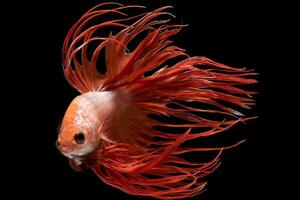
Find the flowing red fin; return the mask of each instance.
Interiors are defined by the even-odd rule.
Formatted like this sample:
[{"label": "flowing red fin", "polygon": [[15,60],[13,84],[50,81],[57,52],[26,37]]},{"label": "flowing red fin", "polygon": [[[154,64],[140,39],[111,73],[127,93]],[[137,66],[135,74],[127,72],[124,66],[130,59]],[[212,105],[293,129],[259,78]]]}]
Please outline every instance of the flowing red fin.
[{"label": "flowing red fin", "polygon": [[[90,91],[97,91],[103,89],[103,83],[108,79],[109,75],[103,75],[98,72],[96,64],[99,53],[103,47],[107,45],[110,41],[114,41],[122,46],[121,42],[115,40],[107,36],[100,37],[99,35],[94,35],[95,32],[108,27],[118,27],[122,29],[130,27],[124,23],[132,19],[145,15],[145,13],[131,17],[129,17],[122,11],[131,8],[143,8],[143,6],[123,6],[122,4],[111,2],[100,4],[91,9],[82,16],[73,26],[69,31],[64,42],[62,52],[64,73],[66,78],[70,85],[82,93]],[[106,14],[115,14],[118,18],[95,25],[91,27],[85,28],[89,22],[105,15]],[[87,56],[87,48],[93,41],[98,41],[99,43],[93,54],[91,61]],[[108,5],[113,6],[116,8],[104,9],[99,9]],[[124,55],[120,55],[121,58]],[[81,63],[79,60],[80,57]]]}]

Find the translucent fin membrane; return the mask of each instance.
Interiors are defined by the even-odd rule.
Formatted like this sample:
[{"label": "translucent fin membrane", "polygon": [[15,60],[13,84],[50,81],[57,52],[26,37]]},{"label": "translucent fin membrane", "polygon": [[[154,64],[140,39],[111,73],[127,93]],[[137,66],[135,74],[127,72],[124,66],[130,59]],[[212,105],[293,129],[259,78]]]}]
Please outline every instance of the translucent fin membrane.
[{"label": "translucent fin membrane", "polygon": [[[203,178],[214,172],[219,165],[220,156],[223,149],[234,147],[242,142],[226,147],[182,147],[184,141],[199,139],[217,134],[226,130],[239,122],[243,122],[252,118],[244,118],[242,113],[236,110],[237,106],[248,109],[255,103],[251,96],[255,92],[243,90],[240,86],[255,83],[254,79],[248,77],[256,74],[252,70],[233,68],[204,57],[189,57],[184,50],[172,44],[169,38],[179,32],[184,25],[168,25],[168,18],[173,15],[165,11],[171,7],[163,7],[150,12],[142,13],[135,16],[128,16],[125,12],[129,9],[140,9],[142,6],[125,6],[115,3],[104,3],[93,8],[83,15],[68,33],[63,48],[63,59],[65,76],[71,85],[82,93],[90,91],[119,90],[129,95],[131,103],[116,126],[116,132],[114,136],[114,142],[104,141],[104,154],[102,147],[95,151],[101,151],[101,158],[92,165],[92,169],[104,182],[125,192],[135,195],[150,196],[162,199],[177,199],[190,197],[198,194],[202,191],[206,184]],[[203,163],[193,162],[183,158],[182,154],[192,152],[196,153],[214,151],[216,156],[211,160]],[[159,121],[149,118],[149,114],[172,116],[187,122],[179,123],[172,123]],[[100,51],[105,49],[105,62],[107,73],[102,75],[97,72],[96,64]],[[108,13],[115,14],[117,19],[104,22],[90,27],[85,27],[89,21],[99,17],[104,17]],[[95,36],[95,31],[99,32],[103,27],[119,27],[120,31],[116,35]],[[143,31],[149,32],[130,53],[126,46]],[[172,127],[185,129],[184,133],[168,133],[152,128],[155,126]],[[88,59],[86,53],[89,43],[96,40],[100,42],[93,52],[92,59]],[[186,105],[181,102],[191,102],[191,101],[212,106],[212,108],[202,109]],[[205,118],[208,113],[223,116],[223,120],[216,120]],[[171,66],[164,64],[172,59],[181,57],[184,59]],[[205,131],[191,132],[192,128],[205,128]],[[157,71],[149,76],[145,76],[146,73],[159,67]],[[176,108],[167,107],[169,103],[176,104]],[[221,102],[229,103],[235,107],[230,107]],[[131,25],[128,21],[136,20]],[[81,59],[81,64],[78,60],[79,55]],[[200,117],[194,112],[201,113]],[[111,9],[104,9],[107,5]]]}]

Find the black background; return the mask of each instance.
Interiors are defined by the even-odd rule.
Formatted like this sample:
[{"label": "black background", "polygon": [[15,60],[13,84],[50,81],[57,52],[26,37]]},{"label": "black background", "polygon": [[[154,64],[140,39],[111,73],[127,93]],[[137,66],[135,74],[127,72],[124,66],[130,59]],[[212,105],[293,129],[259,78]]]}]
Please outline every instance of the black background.
[{"label": "black background", "polygon": [[[284,174],[277,166],[286,159],[286,155],[278,154],[279,150],[275,140],[288,129],[281,130],[279,116],[282,95],[277,94],[278,90],[283,90],[281,84],[275,83],[279,76],[283,76],[279,67],[271,63],[278,56],[277,51],[279,40],[272,37],[279,25],[276,15],[275,5],[264,5],[252,2],[234,3],[223,3],[188,0],[181,1],[169,0],[155,0],[131,1],[117,1],[127,4],[135,4],[144,5],[151,9],[164,5],[171,5],[175,8],[171,11],[176,15],[175,22],[190,24],[185,28],[174,38],[177,45],[186,49],[190,55],[200,55],[236,67],[254,68],[259,74],[257,78],[259,83],[252,88],[259,92],[255,97],[258,103],[250,114],[259,115],[259,118],[233,130],[238,132],[240,138],[247,138],[246,143],[232,150],[226,151],[222,156],[222,165],[209,179],[207,190],[199,196],[191,199],[213,200],[218,199],[269,199],[275,195],[280,195],[283,183],[281,179]],[[61,47],[68,30],[84,12],[101,1],[91,0],[75,0],[54,2],[50,1],[37,2],[24,5],[17,20],[18,28],[16,40],[19,53],[11,61],[17,61],[14,74],[14,78],[18,93],[12,100],[15,104],[16,111],[13,112],[13,119],[17,116],[18,124],[14,123],[13,130],[18,133],[17,138],[17,150],[11,158],[18,164],[10,164],[15,169],[9,183],[23,195],[42,198],[92,199],[110,199],[115,200],[148,199],[152,198],[130,196],[101,182],[91,171],[77,173],[71,170],[67,163],[67,159],[58,152],[54,144],[58,134],[57,128],[68,105],[78,93],[69,86],[63,75],[61,63]]]}]

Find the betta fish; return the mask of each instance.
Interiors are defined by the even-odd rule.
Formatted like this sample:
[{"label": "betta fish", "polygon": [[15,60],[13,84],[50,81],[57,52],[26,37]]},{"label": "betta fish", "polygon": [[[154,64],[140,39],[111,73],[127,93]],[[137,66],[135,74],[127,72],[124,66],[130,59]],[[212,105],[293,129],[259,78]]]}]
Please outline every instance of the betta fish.
[{"label": "betta fish", "polygon": [[[91,169],[102,181],[131,195],[149,196],[160,199],[181,199],[198,195],[205,187],[207,182],[204,178],[213,173],[218,167],[220,163],[220,156],[223,150],[237,146],[244,141],[227,146],[208,146],[187,145],[189,141],[197,141],[221,133],[237,124],[253,118],[244,116],[238,108],[250,109],[255,103],[251,95],[256,92],[245,90],[242,86],[257,82],[250,77],[256,74],[251,70],[244,68],[234,68],[201,56],[190,57],[185,50],[173,44],[170,38],[178,33],[186,25],[170,24],[170,18],[174,16],[167,11],[171,6],[162,7],[152,11],[129,15],[129,10],[140,10],[146,7],[135,5],[125,6],[118,3],[109,2],[100,4],[87,11],[73,26],[68,32],[62,48],[63,66],[64,75],[69,84],[80,93],[70,104],[65,113],[60,129],[56,145],[60,152],[68,158],[70,166],[75,170]],[[195,153],[214,152],[213,157],[209,161],[194,162],[184,155],[191,152]],[[104,57],[105,73],[100,73],[98,68],[101,53]],[[134,49],[129,49],[129,43],[136,39],[140,39]],[[163,116],[176,119],[175,121],[162,120],[152,116]],[[101,31],[108,29],[119,31],[104,35]],[[103,22],[107,14],[115,18]],[[196,104],[207,105],[202,108],[192,105]],[[177,131],[167,131],[158,127],[163,127]],[[176,60],[175,64],[170,64],[170,60]],[[214,114],[218,118],[208,118]],[[92,24],[98,19],[102,21]]]}]

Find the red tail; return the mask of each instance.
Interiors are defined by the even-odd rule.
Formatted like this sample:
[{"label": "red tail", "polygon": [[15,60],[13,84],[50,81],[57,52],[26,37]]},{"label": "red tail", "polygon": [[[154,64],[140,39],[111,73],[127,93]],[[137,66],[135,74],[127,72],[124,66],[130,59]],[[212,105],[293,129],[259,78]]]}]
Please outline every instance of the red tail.
[{"label": "red tail", "polygon": [[[63,45],[63,59],[65,76],[70,84],[80,92],[111,90],[121,90],[129,96],[131,102],[116,128],[117,132],[113,142],[108,141],[104,143],[105,152],[101,159],[96,162],[92,167],[94,171],[104,182],[130,194],[148,196],[164,199],[175,199],[191,197],[200,193],[206,184],[202,178],[212,173],[219,165],[219,157],[223,148],[202,148],[182,147],[181,144],[185,141],[217,134],[248,118],[243,118],[241,113],[221,103],[225,101],[248,109],[255,103],[251,97],[254,92],[242,90],[239,86],[257,82],[246,77],[256,74],[250,70],[233,68],[213,61],[204,57],[189,57],[184,50],[171,44],[169,38],[179,32],[183,25],[167,25],[168,20],[157,19],[166,16],[173,16],[165,10],[170,7],[163,7],[151,12],[129,17],[124,13],[128,9],[141,7],[139,6],[125,6],[115,3],[105,3],[97,6],[85,13],[69,32]],[[208,162],[202,163],[190,162],[182,158],[182,154],[193,151],[217,151],[215,158]],[[114,13],[119,18],[86,28],[87,23],[107,13]],[[149,118],[149,114],[172,116],[187,121],[186,123],[176,123],[162,122]],[[100,51],[105,48],[105,55],[107,72],[103,76],[97,72],[96,64]],[[106,37],[95,36],[95,32],[109,26],[120,27],[121,29],[117,34]],[[147,36],[141,40],[138,46],[130,53],[127,49],[127,45],[139,34],[144,31],[148,32]],[[167,133],[154,129],[154,126],[175,127],[186,128],[185,133]],[[212,105],[213,109],[201,109],[189,106],[182,102],[192,102]],[[87,55],[87,48],[90,43],[95,41],[100,41],[89,61]],[[166,61],[183,55],[185,59],[172,66],[166,66]],[[222,121],[207,119],[206,112],[225,117]],[[191,128],[207,128],[207,130],[197,133],[191,133]],[[138,18],[135,23],[127,26],[126,21]],[[158,71],[149,76],[145,76],[145,72],[154,71],[160,67]],[[167,103],[172,103],[176,108],[168,107]],[[105,6],[110,6],[110,9],[99,9]],[[202,113],[201,117],[195,113]],[[81,63],[77,60],[81,57]]]}]

